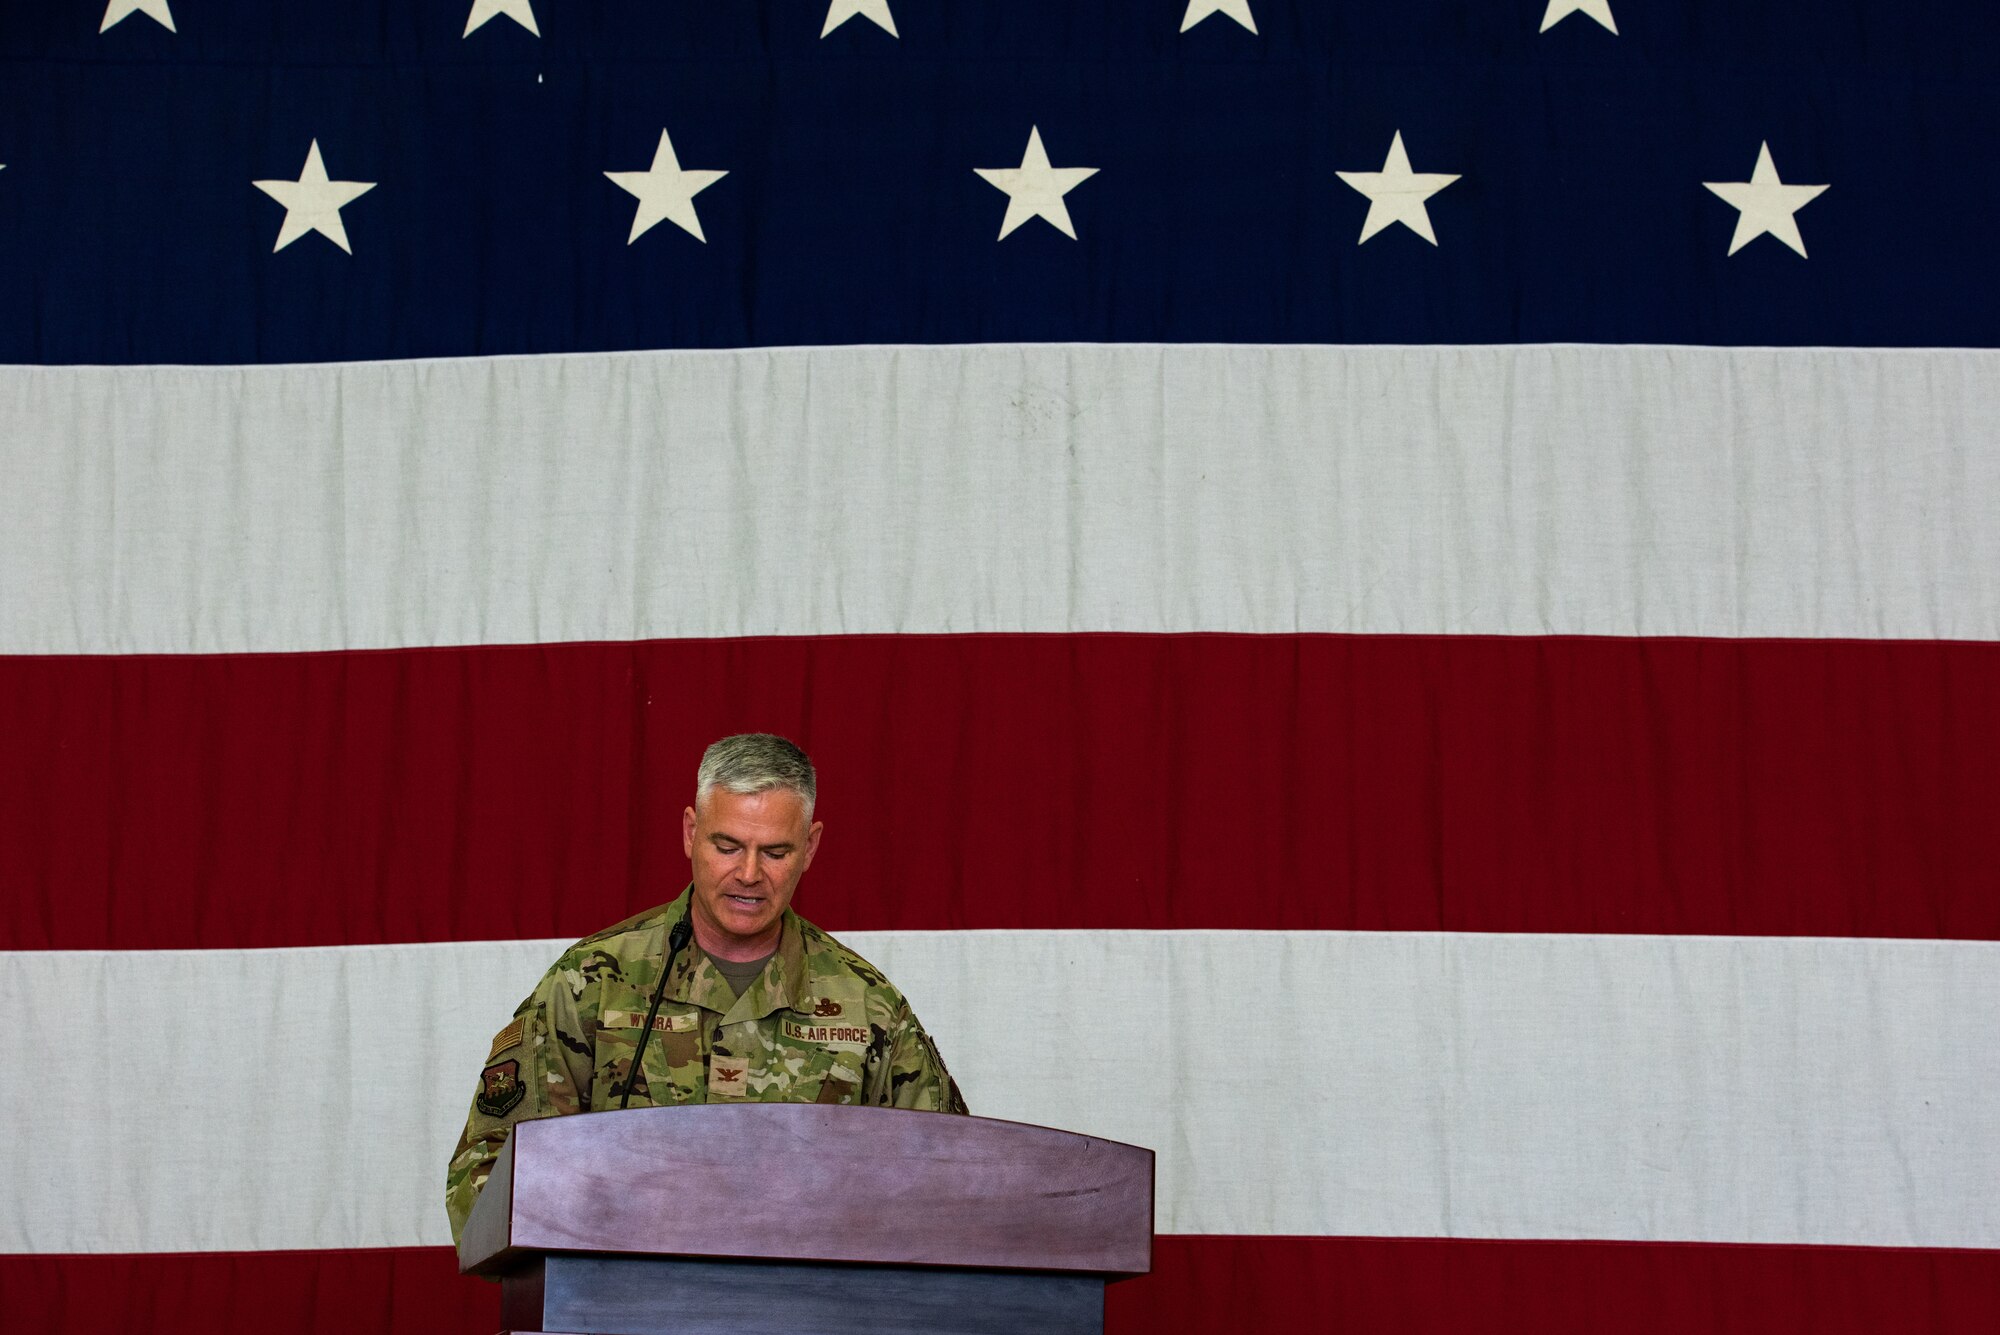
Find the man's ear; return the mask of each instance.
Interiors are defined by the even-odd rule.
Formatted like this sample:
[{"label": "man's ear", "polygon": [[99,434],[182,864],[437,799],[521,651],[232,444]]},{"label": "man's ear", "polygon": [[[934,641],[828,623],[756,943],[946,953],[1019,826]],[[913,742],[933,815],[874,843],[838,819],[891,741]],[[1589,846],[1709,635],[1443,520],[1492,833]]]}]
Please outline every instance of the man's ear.
[{"label": "man's ear", "polygon": [[694,807],[684,808],[682,825],[684,854],[692,860],[697,817]]},{"label": "man's ear", "polygon": [[805,846],[800,870],[801,874],[810,867],[820,842],[824,824],[820,822],[813,822],[809,829],[808,835]]}]

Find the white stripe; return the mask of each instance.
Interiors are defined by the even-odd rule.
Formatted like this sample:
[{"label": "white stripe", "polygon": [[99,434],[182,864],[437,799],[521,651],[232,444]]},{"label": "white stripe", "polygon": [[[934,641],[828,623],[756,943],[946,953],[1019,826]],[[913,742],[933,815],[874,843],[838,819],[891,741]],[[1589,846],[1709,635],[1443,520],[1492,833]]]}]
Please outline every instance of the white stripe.
[{"label": "white stripe", "polygon": [[0,367],[0,653],[261,651],[772,634],[1019,632],[1317,632],[2000,638],[2000,352],[1555,346],[1428,348],[1029,345],[684,352],[250,368]]},{"label": "white stripe", "polygon": [[[909,992],[980,1114],[1066,1126],[1157,1149],[1162,1231],[2000,1247],[2000,944],[1946,941],[1230,932],[966,932],[851,935]],[[378,1247],[443,1242],[442,1175],[490,1037],[563,942],[509,942],[243,952],[21,953],[0,956],[1,1060],[0,1252]]]}]

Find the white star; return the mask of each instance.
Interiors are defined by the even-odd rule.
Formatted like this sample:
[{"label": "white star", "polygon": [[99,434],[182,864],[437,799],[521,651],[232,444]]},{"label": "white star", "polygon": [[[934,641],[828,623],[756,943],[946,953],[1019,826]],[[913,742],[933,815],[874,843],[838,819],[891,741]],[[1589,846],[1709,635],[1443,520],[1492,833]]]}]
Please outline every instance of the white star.
[{"label": "white star", "polygon": [[867,18],[892,36],[899,36],[890,9],[889,0],[831,0],[821,36],[825,37],[850,19],[858,16]]},{"label": "white star", "polygon": [[1394,135],[1381,172],[1336,172],[1341,180],[1369,198],[1370,205],[1357,245],[1395,223],[1402,223],[1435,246],[1437,242],[1424,201],[1459,178],[1459,174],[1413,173],[1399,130]]},{"label": "white star", "polygon": [[100,29],[100,34],[135,13],[143,13],[152,18],[171,32],[177,31],[170,7],[170,0],[108,0]]},{"label": "white star", "polygon": [[1807,252],[1794,215],[1796,211],[1827,189],[1828,185],[1802,185],[1781,183],[1766,141],[1761,147],[1750,181],[1725,183],[1703,182],[1706,188],[1739,210],[1739,217],[1728,253],[1733,255],[1755,237],[1768,233],[1805,258]]},{"label": "white star", "polygon": [[698,240],[706,243],[692,198],[729,173],[719,170],[693,170],[681,168],[668,134],[663,127],[651,167],[645,171],[605,172],[606,177],[639,200],[628,241],[628,246],[661,221],[668,219]]},{"label": "white star", "polygon": [[274,254],[310,232],[320,232],[347,253],[353,253],[340,216],[341,207],[376,187],[377,182],[329,181],[316,138],[311,143],[301,175],[297,180],[253,180],[253,185],[285,206],[287,212],[274,248]]},{"label": "white star", "polygon": [[1563,19],[1574,13],[1583,13],[1616,36],[1617,30],[1610,6],[1610,0],[1549,0],[1539,31],[1545,32]]},{"label": "white star", "polygon": [[1040,216],[1073,240],[1077,237],[1063,198],[1066,193],[1098,172],[1098,168],[1055,168],[1051,165],[1036,127],[1032,127],[1020,166],[1016,168],[974,169],[977,175],[1009,196],[1009,203],[999,234],[1001,240],[1032,217]]},{"label": "white star", "polygon": [[533,13],[531,0],[474,0],[462,36],[469,37],[471,33],[497,17],[504,15],[512,19],[532,34],[539,37],[539,30]]},{"label": "white star", "polygon": [[1257,30],[1250,8],[1249,0],[1189,0],[1180,31],[1185,32],[1211,15],[1220,14],[1226,15],[1254,34]]}]

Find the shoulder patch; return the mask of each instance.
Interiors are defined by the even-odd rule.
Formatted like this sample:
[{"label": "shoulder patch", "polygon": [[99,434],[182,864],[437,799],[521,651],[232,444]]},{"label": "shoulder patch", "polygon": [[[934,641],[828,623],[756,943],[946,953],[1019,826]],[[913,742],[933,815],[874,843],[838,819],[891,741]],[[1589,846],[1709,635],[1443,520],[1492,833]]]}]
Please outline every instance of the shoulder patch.
[{"label": "shoulder patch", "polygon": [[523,1039],[523,1020],[517,1016],[494,1037],[488,1056],[489,1062],[502,1053],[521,1044]]},{"label": "shoulder patch", "polygon": [[490,1117],[503,1117],[521,1102],[525,1094],[525,1087],[519,1077],[519,1063],[513,1059],[487,1066],[482,1072],[480,1089],[475,1099],[475,1105],[480,1112]]}]

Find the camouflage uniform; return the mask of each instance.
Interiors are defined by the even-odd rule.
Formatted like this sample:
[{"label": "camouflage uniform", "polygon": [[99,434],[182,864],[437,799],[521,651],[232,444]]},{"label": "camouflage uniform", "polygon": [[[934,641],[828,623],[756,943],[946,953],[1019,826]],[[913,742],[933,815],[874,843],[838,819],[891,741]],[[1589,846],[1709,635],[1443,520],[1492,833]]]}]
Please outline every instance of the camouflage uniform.
[{"label": "camouflage uniform", "polygon": [[[871,964],[787,909],[779,950],[739,998],[705,954],[692,944],[681,952],[668,983],[628,1106],[748,1101],[859,1104],[965,1113],[967,1107],[938,1053],[901,994]],[[688,894],[681,897],[577,942],[559,958],[493,1041],[467,1123],[447,1171],[446,1202],[455,1241],[516,1120],[616,1108],[667,948],[667,927],[686,912]]]}]

